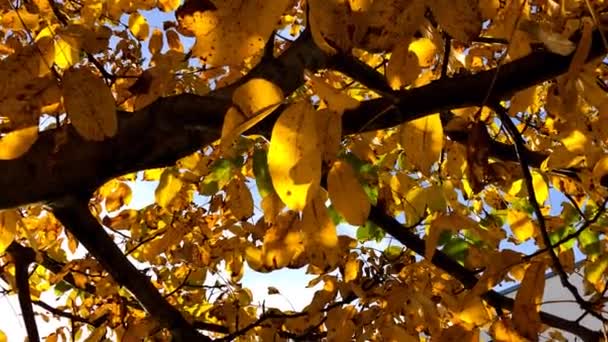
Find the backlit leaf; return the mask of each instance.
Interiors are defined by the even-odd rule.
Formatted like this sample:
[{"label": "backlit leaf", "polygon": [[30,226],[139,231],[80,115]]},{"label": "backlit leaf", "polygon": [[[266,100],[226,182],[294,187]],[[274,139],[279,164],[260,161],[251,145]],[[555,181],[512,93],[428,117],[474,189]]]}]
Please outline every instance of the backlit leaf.
[{"label": "backlit leaf", "polygon": [[245,59],[261,51],[288,3],[288,0],[278,0],[269,2],[264,0],[214,2],[209,1],[187,0],[176,12],[181,34],[190,34],[196,37],[196,41],[192,49],[193,55],[212,65],[232,65],[239,64]]},{"label": "backlit leaf", "polygon": [[155,191],[155,200],[158,205],[162,207],[168,207],[170,203],[181,189],[184,185],[182,181],[176,173],[176,172],[170,169],[165,169],[160,178],[159,183]]},{"label": "backlit leaf", "polygon": [[0,213],[0,253],[4,253],[6,249],[13,241],[16,235],[17,231],[17,224],[21,217],[19,213],[15,210],[2,210]]},{"label": "backlit leaf", "polygon": [[540,262],[535,262],[528,267],[520,287],[517,292],[513,312],[513,322],[516,329],[521,335],[532,340],[536,340],[541,327],[541,322],[539,314],[540,306],[544,292],[545,282],[545,264]]},{"label": "backlit leaf", "polygon": [[495,321],[490,328],[490,333],[493,338],[498,342],[523,342],[528,341],[516,332],[510,320],[502,319],[498,321]]},{"label": "backlit leaf", "polygon": [[139,13],[134,11],[129,17],[128,23],[131,33],[139,40],[146,40],[149,35],[149,25],[146,18]]},{"label": "backlit leaf", "polygon": [[606,271],[608,268],[608,255],[603,255],[596,260],[587,264],[585,268],[585,278],[597,291],[601,291],[605,285],[606,281],[605,279]]},{"label": "backlit leaf", "polygon": [[420,170],[425,175],[430,175],[431,168],[434,163],[438,161],[443,145],[443,130],[439,114],[433,114],[403,124],[400,128],[400,142],[405,151],[408,160]]},{"label": "backlit leaf", "polygon": [[528,213],[517,210],[508,210],[507,215],[507,221],[514,236],[519,242],[523,242],[532,237],[536,234],[536,227],[532,219]]},{"label": "backlit leaf", "polygon": [[321,173],[321,155],[317,147],[317,136],[315,120],[315,112],[309,102],[301,101],[289,106],[280,116],[273,127],[268,154],[268,166],[274,188],[281,199],[290,209],[301,211],[312,200],[319,188]]},{"label": "backlit leaf", "polygon": [[250,192],[245,183],[241,179],[236,179],[227,184],[225,189],[226,193],[226,200],[231,214],[238,220],[245,220],[253,215],[253,200]]},{"label": "backlit leaf", "polygon": [[77,40],[66,37],[59,36],[55,41],[54,48],[54,55],[55,53],[54,61],[57,66],[62,69],[66,69],[70,67],[76,63],[80,60],[80,45]]},{"label": "backlit leaf", "polygon": [[432,0],[429,4],[434,15],[441,28],[451,36],[463,42],[467,42],[479,36],[482,28],[482,19],[479,7],[479,0],[463,0],[454,2],[449,0]]},{"label": "backlit leaf", "polygon": [[0,160],[6,160],[15,159],[25,154],[36,141],[38,137],[38,127],[34,126],[15,130],[8,133],[0,138]]},{"label": "backlit leaf", "polygon": [[308,73],[308,77],[312,88],[321,99],[326,102],[329,109],[336,112],[340,116],[347,110],[356,108],[360,105],[358,101],[339,90],[332,87],[321,78]]},{"label": "backlit leaf", "polygon": [[149,53],[153,55],[162,50],[163,44],[163,32],[160,30],[155,28],[152,33],[148,46]]},{"label": "backlit leaf", "polygon": [[181,0],[159,0],[158,2],[158,6],[162,11],[166,12],[170,12],[174,11],[178,8],[181,3]]},{"label": "backlit leaf", "polygon": [[111,91],[101,78],[93,73],[88,68],[68,69],[63,76],[63,92],[64,106],[73,126],[80,135],[87,140],[100,141],[115,135],[118,127],[116,108],[114,98]]},{"label": "backlit leaf", "polygon": [[167,41],[169,48],[176,51],[181,52],[183,51],[183,46],[179,37],[178,33],[174,30],[165,30],[165,36],[166,34]]},{"label": "backlit leaf", "polygon": [[280,104],[284,98],[282,90],[272,83],[264,79],[259,78],[255,78],[238,87],[234,92],[232,99],[236,108],[230,108],[225,118],[222,130],[222,145],[223,149],[227,149],[239,135],[250,129],[274,111]]},{"label": "backlit leaf", "polygon": [[344,218],[349,223],[357,226],[365,224],[370,211],[371,204],[367,196],[358,180],[356,175],[349,163],[337,160],[333,165],[328,174],[327,181],[329,197],[333,205],[336,209]]}]

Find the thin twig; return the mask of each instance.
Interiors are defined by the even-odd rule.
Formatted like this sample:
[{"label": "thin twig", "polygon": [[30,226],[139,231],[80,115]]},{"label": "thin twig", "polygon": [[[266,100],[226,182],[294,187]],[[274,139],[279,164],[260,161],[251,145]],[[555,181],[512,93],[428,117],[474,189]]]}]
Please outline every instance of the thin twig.
[{"label": "thin twig", "polygon": [[534,210],[535,215],[539,224],[542,239],[549,253],[553,266],[560,278],[562,285],[570,291],[583,310],[588,310],[595,317],[603,322],[606,321],[604,317],[593,310],[593,305],[584,299],[580,294],[574,285],[569,282],[568,277],[557,255],[551,242],[544,217],[536,196],[529,164],[523,152],[525,145],[524,140],[509,116],[506,109],[499,103],[492,103],[491,106],[497,114],[511,137],[514,144],[516,153],[520,162],[521,169],[528,194],[528,199]]},{"label": "thin twig", "polygon": [[[604,200],[604,201],[598,211],[591,219],[585,221],[585,223],[573,233],[569,234],[552,245],[551,248],[556,248],[572,239],[576,238],[586,229],[597,221],[605,211],[606,205],[608,202],[608,198]],[[524,257],[524,260],[528,261],[535,257],[548,251],[549,247],[544,248]]]}]

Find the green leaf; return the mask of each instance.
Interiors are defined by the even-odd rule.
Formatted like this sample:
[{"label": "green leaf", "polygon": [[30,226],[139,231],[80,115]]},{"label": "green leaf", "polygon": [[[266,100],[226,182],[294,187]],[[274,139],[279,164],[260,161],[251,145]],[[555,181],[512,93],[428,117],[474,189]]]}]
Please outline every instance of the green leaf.
[{"label": "green leaf", "polygon": [[399,246],[393,245],[391,245],[384,249],[383,254],[386,259],[390,261],[395,260],[400,257],[404,250],[404,248]]},{"label": "green leaf", "polygon": [[[549,233],[549,237],[552,245],[555,244],[570,234],[574,233],[577,230],[573,226],[569,225],[560,228],[556,230]],[[576,239],[571,239],[565,242],[559,246],[562,251],[571,249],[574,245]]]},{"label": "green leaf", "polygon": [[266,150],[256,148],[253,154],[252,159],[253,172],[255,176],[256,180],[256,184],[261,197],[263,198],[270,194],[274,192],[274,190],[268,169],[267,154]]},{"label": "green leaf", "polygon": [[54,289],[55,295],[57,296],[61,296],[67,291],[72,289],[72,286],[68,283],[67,282],[62,280],[55,284]]},{"label": "green leaf", "polygon": [[363,241],[369,241],[374,240],[380,242],[384,238],[385,234],[384,230],[379,227],[370,221],[367,221],[365,225],[361,226],[357,229],[356,236],[358,240]]},{"label": "green leaf", "polygon": [[[579,215],[578,211],[571,203],[567,202],[562,202],[561,204],[562,210],[560,215],[563,219],[566,225],[571,225],[576,222],[579,217]],[[586,207],[587,210],[590,207]]]},{"label": "green leaf", "polygon": [[352,153],[346,153],[340,156],[340,157],[349,163],[360,177],[367,178],[377,178],[377,174],[378,170],[377,167],[370,163],[365,162]]},{"label": "green leaf", "polygon": [[342,223],[345,223],[345,221],[343,217],[337,211],[332,204],[328,207],[328,211],[329,215],[333,222],[336,226]]},{"label": "green leaf", "polygon": [[464,265],[464,262],[469,245],[466,240],[459,237],[454,237],[450,241],[446,243],[442,250],[445,253],[462,265]]},{"label": "green leaf", "polygon": [[437,245],[440,246],[442,246],[446,244],[451,240],[453,235],[451,231],[448,230],[444,230],[440,233]]},{"label": "green leaf", "polygon": [[220,189],[221,189],[231,180],[234,173],[243,163],[243,158],[239,156],[239,157],[232,159],[219,159],[211,164],[209,173],[199,185],[199,191],[202,195],[209,196],[215,194]]},{"label": "green leaf", "polygon": [[367,195],[370,201],[373,205],[377,205],[378,195],[378,187],[375,185],[366,184],[362,184],[363,189],[364,191]]},{"label": "green leaf", "polygon": [[598,238],[599,233],[588,228],[584,229],[578,237],[579,246],[583,253],[584,253],[589,257],[593,258],[598,256],[601,252],[600,247],[599,236]]}]

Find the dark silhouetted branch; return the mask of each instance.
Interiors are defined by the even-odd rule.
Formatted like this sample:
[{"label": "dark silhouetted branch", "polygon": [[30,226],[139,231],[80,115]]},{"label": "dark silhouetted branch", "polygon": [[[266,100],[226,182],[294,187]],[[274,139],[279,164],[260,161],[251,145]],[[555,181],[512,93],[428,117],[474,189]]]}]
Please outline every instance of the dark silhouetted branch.
[{"label": "dark silhouetted branch", "polygon": [[88,205],[89,197],[83,197],[69,196],[50,204],[56,217],[83,245],[100,263],[104,267],[117,283],[128,289],[142,305],[151,316],[158,321],[160,325],[170,330],[175,341],[210,341],[211,339],[199,333],[182,315],[177,309],[170,304],[165,299],[152,284],[149,279],[135,268],[105,231],[102,226],[89,210]]}]

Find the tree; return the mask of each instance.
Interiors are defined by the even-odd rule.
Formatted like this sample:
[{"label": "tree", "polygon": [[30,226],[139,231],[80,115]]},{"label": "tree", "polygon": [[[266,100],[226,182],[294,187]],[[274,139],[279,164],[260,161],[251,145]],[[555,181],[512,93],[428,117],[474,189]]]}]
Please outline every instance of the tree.
[{"label": "tree", "polygon": [[[87,342],[113,338],[126,342],[151,337],[176,341],[322,339],[380,339],[408,341],[430,336],[434,340],[477,339],[483,327],[498,341],[536,340],[545,329],[561,329],[589,341],[600,341],[603,333],[540,309],[546,271],[553,270],[584,312],[605,322],[608,256],[605,235],[608,162],[607,149],[606,38],[601,28],[607,8],[604,2],[536,0],[349,0],[231,0],[131,0],[1,1],[2,18],[0,128],[0,227],[1,275],[9,293],[17,293],[30,342],[40,340],[34,313],[70,318],[72,323],[46,338],[90,336]],[[303,311],[282,311],[253,303],[251,291],[239,285],[244,272],[269,272],[286,267],[307,270],[322,287]],[[155,203],[140,210],[129,208],[133,182],[156,182]],[[515,301],[492,289],[504,281],[522,282]],[[584,290],[570,284],[576,255],[584,261]],[[56,308],[38,299],[46,290],[66,295],[64,304]],[[399,242],[382,251],[362,246],[362,242],[387,237]],[[356,238],[336,234],[339,222],[357,226]],[[175,15],[150,33],[150,24],[161,11]],[[224,284],[208,285],[204,279],[220,271],[229,275]],[[505,247],[507,241],[516,246],[526,242],[534,248]],[[89,254],[73,257],[81,244]]]}]

